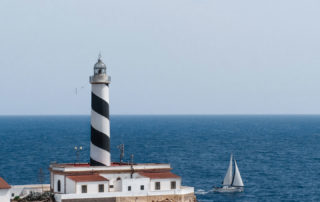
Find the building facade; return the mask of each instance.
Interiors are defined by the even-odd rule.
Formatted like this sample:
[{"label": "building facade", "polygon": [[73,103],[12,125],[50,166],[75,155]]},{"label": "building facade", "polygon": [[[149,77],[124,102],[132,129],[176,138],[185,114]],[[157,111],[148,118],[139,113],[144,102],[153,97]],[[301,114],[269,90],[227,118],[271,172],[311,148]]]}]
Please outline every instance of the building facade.
[{"label": "building facade", "polygon": [[55,196],[57,202],[70,202],[78,200],[89,202],[109,199],[111,201],[165,201],[165,200],[172,201],[191,202],[195,201],[194,191],[193,187],[181,186],[181,177],[171,172],[171,168],[169,164],[136,164],[132,165],[116,163],[113,163],[109,166],[90,166],[90,164],[54,164],[50,165],[51,181],[50,187]]}]

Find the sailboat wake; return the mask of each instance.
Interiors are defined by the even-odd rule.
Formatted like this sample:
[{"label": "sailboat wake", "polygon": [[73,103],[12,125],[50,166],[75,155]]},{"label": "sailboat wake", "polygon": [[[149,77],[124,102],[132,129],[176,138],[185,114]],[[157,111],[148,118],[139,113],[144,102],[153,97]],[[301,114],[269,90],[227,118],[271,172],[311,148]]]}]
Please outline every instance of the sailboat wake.
[{"label": "sailboat wake", "polygon": [[213,191],[206,191],[202,189],[199,189],[195,191],[195,194],[200,195],[205,195]]}]

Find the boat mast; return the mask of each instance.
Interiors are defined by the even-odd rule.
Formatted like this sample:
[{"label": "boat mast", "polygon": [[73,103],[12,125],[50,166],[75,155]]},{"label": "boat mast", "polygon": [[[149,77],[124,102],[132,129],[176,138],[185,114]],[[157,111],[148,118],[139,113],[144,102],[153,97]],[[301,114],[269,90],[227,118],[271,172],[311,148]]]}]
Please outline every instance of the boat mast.
[{"label": "boat mast", "polygon": [[[231,181],[231,186],[233,186],[235,176],[236,168],[233,170],[232,183]],[[233,162],[232,163],[236,162],[235,161],[235,158],[233,158]]]}]

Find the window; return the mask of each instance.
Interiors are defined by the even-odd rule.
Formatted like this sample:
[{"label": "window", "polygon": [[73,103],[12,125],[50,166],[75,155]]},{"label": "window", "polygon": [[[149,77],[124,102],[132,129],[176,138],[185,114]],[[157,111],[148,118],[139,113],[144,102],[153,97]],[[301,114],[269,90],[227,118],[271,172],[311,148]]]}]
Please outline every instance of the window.
[{"label": "window", "polygon": [[171,181],[171,189],[176,189],[176,181]]},{"label": "window", "polygon": [[87,193],[87,185],[83,185],[81,186],[82,190],[81,188],[82,192],[83,193]]},{"label": "window", "polygon": [[141,185],[140,188],[140,190],[144,190],[144,185]]},{"label": "window", "polygon": [[57,191],[60,192],[61,192],[61,182],[62,181],[58,180],[57,185]]},{"label": "window", "polygon": [[161,186],[160,188],[160,182],[155,182],[155,190],[160,190]]},{"label": "window", "polygon": [[104,192],[104,184],[99,184],[99,186],[98,189],[99,187],[99,192]]},{"label": "window", "polygon": [[128,186],[128,191],[131,191],[131,186]]},{"label": "window", "polygon": [[110,185],[109,188],[114,188],[114,185]]}]

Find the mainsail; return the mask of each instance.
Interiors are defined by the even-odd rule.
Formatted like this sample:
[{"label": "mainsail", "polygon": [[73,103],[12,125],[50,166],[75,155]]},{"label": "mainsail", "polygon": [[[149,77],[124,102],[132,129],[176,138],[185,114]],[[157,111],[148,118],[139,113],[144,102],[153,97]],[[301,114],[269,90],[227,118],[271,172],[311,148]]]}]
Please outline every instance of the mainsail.
[{"label": "mainsail", "polygon": [[236,160],[234,160],[235,166],[235,171],[233,181],[232,186],[242,187],[244,186],[239,170],[237,165]]},{"label": "mainsail", "polygon": [[229,166],[223,182],[223,186],[230,186],[232,184],[233,176],[233,168],[232,161],[233,157],[232,159],[232,154],[231,154]]}]

